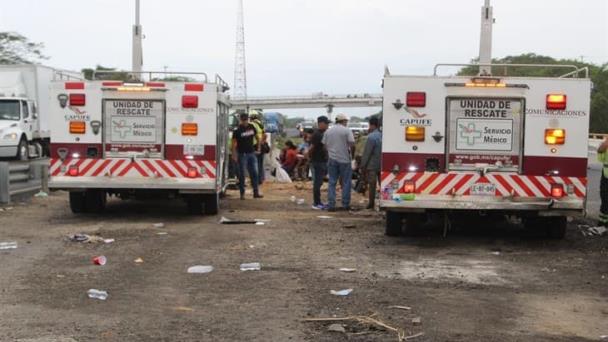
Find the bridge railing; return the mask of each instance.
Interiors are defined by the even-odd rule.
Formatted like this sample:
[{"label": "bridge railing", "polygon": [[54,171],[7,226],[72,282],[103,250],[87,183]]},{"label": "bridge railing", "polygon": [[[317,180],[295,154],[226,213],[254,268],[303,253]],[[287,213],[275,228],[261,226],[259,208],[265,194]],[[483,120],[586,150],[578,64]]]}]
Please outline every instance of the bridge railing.
[{"label": "bridge railing", "polygon": [[236,101],[271,101],[282,100],[287,101],[294,100],[292,101],[303,100],[353,100],[360,99],[365,100],[369,99],[382,98],[382,94],[364,93],[359,94],[344,94],[338,95],[334,94],[330,95],[326,94],[316,94],[295,96],[254,96],[256,97],[249,96],[246,98],[232,97],[231,100]]}]

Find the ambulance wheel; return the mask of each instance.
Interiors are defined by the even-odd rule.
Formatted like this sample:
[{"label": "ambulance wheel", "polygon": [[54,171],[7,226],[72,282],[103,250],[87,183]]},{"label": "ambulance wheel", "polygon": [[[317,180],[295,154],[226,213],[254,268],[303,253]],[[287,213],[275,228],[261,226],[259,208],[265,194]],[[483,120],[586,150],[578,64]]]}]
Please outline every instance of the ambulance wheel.
[{"label": "ambulance wheel", "polygon": [[101,213],[105,210],[106,204],[106,195],[105,191],[101,190],[87,190],[85,194],[85,200],[86,212],[91,213]]},{"label": "ambulance wheel", "polygon": [[85,202],[85,193],[83,192],[70,192],[69,194],[69,198],[70,208],[73,213],[76,214],[84,213],[86,211]]},{"label": "ambulance wheel", "polygon": [[426,223],[426,218],[425,214],[407,214],[405,218],[405,227],[402,231],[403,235],[410,236],[416,233],[416,231],[420,230],[422,226]]},{"label": "ambulance wheel", "polygon": [[547,235],[550,239],[560,240],[565,238],[567,230],[567,217],[553,217],[547,219],[546,229]]},{"label": "ambulance wheel", "polygon": [[387,236],[394,237],[400,236],[402,232],[403,222],[403,217],[401,213],[387,211],[386,216],[386,224],[385,233]]},{"label": "ambulance wheel", "polygon": [[29,160],[29,151],[28,144],[25,138],[23,136],[20,141],[17,149],[17,153],[16,157],[18,160],[25,161]]},{"label": "ambulance wheel", "polygon": [[204,213],[207,215],[217,215],[219,211],[219,198],[220,194],[209,194],[211,195],[206,195],[204,201]]},{"label": "ambulance wheel", "polygon": [[194,215],[202,215],[203,213],[203,207],[204,205],[203,196],[199,195],[191,195],[187,197],[186,196],[186,201],[189,214]]}]

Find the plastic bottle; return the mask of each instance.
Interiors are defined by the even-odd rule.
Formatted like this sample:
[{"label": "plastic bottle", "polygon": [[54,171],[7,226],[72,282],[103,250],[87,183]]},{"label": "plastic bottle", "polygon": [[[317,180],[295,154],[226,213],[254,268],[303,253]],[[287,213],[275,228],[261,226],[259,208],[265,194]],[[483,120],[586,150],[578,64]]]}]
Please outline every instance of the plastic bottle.
[{"label": "plastic bottle", "polygon": [[18,245],[17,242],[0,242],[0,250],[17,249]]},{"label": "plastic bottle", "polygon": [[87,292],[89,298],[101,300],[106,300],[108,296],[108,293],[105,291],[103,291],[95,289],[89,289]]}]

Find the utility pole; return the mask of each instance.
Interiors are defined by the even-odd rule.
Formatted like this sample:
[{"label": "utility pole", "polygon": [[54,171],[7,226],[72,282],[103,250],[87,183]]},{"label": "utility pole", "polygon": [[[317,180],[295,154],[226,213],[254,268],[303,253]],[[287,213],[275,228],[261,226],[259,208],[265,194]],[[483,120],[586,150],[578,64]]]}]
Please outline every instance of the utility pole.
[{"label": "utility pole", "polygon": [[481,35],[480,44],[480,48],[479,63],[481,64],[479,74],[482,76],[490,76],[492,73],[492,67],[487,65],[492,63],[492,40],[494,19],[493,14],[493,8],[490,3],[490,0],[485,0],[485,4],[482,8]]},{"label": "utility pole", "polygon": [[143,58],[142,35],[142,27],[140,24],[140,0],[136,0],[135,17],[135,25],[133,26],[132,57],[132,70],[136,79],[140,79],[142,75],[141,74],[143,63]]},{"label": "utility pole", "polygon": [[246,66],[245,43],[244,13],[243,4],[243,0],[237,0],[237,18],[236,41],[235,57],[234,78],[234,91],[233,96],[234,98],[245,99],[247,98],[247,85]]}]

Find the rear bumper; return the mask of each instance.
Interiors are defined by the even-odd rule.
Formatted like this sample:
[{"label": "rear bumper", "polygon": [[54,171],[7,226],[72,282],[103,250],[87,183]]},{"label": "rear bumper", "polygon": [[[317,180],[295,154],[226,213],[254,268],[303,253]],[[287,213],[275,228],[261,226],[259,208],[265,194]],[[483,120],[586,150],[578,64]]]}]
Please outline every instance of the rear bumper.
[{"label": "rear bumper", "polygon": [[217,193],[218,191],[215,179],[195,179],[173,178],[145,178],[111,177],[83,177],[53,176],[49,182],[49,188],[53,190],[75,190],[96,189],[119,190],[157,190],[178,191],[184,193]]},{"label": "rear bumper", "polygon": [[381,200],[380,205],[381,209],[387,211],[410,212],[422,212],[428,210],[444,210],[505,211],[514,212],[523,211],[538,212],[542,214],[551,215],[566,214],[572,216],[582,216],[585,212],[585,201],[580,198],[568,198],[559,200],[547,198],[539,198],[531,197],[527,198],[507,197],[460,196],[438,195],[416,195],[415,199],[407,201]]},{"label": "rear bumper", "polygon": [[0,146],[0,157],[6,158],[7,157],[15,157],[17,154],[18,146]]}]

